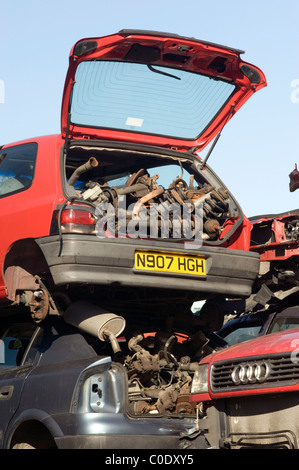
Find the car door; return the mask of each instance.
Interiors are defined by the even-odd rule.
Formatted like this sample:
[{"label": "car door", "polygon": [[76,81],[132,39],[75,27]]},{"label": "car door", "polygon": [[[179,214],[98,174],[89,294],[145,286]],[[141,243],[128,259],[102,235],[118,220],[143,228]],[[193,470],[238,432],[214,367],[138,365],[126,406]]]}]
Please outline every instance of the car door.
[{"label": "car door", "polygon": [[3,443],[6,429],[12,417],[16,411],[21,397],[24,381],[34,366],[34,362],[36,351],[33,346],[36,342],[40,328],[33,323],[18,323],[12,324],[5,329],[2,327],[0,331],[2,334],[0,342],[0,447],[3,447]]},{"label": "car door", "polygon": [[[19,300],[15,298],[15,289],[24,290],[23,280],[30,285],[32,278],[27,279],[23,270],[30,274],[35,270],[32,266],[41,261],[32,255],[28,246],[36,238],[49,235],[54,208],[64,200],[61,188],[60,159],[63,142],[59,135],[38,138],[20,143],[6,145],[0,148],[0,303],[8,300],[14,302]],[[21,269],[19,273],[14,273],[14,265]]]},{"label": "car door", "polygon": [[5,284],[2,276],[4,259],[9,246],[17,239],[27,235],[28,229],[30,226],[30,209],[27,203],[27,198],[28,192],[32,186],[35,171],[35,167],[38,145],[33,142],[21,145],[17,145],[6,148],[2,148],[0,152],[0,236],[1,240],[0,247],[0,300],[6,293]]}]

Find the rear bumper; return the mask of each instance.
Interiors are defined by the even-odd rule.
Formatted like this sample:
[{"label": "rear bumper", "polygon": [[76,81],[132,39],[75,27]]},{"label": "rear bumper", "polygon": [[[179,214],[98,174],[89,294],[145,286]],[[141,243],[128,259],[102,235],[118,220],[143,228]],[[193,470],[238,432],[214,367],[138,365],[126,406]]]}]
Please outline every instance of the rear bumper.
[{"label": "rear bumper", "polygon": [[60,437],[55,439],[56,444],[59,449],[132,449],[152,450],[157,449],[175,449],[179,450],[198,449],[208,449],[209,445],[203,436],[198,436],[195,440],[180,439],[176,436],[164,436],[158,435],[154,436],[150,435],[117,435],[81,435]]},{"label": "rear bumper", "polygon": [[[100,239],[95,236],[77,235],[68,235],[63,235],[61,239],[57,236],[52,236],[36,239],[45,257],[55,284],[59,285],[81,283],[157,288],[191,291],[246,297],[251,294],[252,285],[259,271],[259,255],[255,253],[218,247],[202,247],[198,249],[185,250],[183,244],[167,242],[134,240],[130,239]],[[206,276],[201,276],[187,275],[187,274],[155,272],[151,271],[143,272],[137,271],[134,266],[134,255],[136,249],[161,251],[171,253],[184,253],[190,255],[202,255],[206,261]]]},{"label": "rear bumper", "polygon": [[56,432],[54,438],[58,449],[134,449],[147,450],[151,451],[155,449],[175,449],[179,450],[198,449],[206,449],[211,446],[205,436],[206,430],[206,422],[199,422],[195,427],[195,422],[194,418],[187,417],[175,418],[155,418],[144,415],[145,416],[133,419],[122,413],[113,413],[83,413],[61,414],[53,416],[61,431],[60,434]]}]

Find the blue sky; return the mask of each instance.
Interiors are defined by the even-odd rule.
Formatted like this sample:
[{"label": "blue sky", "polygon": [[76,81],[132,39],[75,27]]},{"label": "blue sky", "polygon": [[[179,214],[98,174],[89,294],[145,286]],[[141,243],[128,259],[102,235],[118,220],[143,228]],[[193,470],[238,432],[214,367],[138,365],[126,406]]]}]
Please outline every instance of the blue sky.
[{"label": "blue sky", "polygon": [[148,2],[137,0],[109,0],[90,0],[86,2],[75,0],[52,0],[48,2],[37,0],[1,0],[0,6],[1,28],[0,51],[0,145],[40,135],[60,132],[60,110],[62,93],[70,49],[75,42],[81,38],[111,34],[125,28],[164,31],[197,38],[245,50],[244,59],[260,67],[267,76],[268,87],[254,95],[227,125],[209,161],[212,167],[238,200],[247,216],[268,213],[278,213],[299,207],[299,190],[289,193],[289,174],[299,162],[299,33],[298,28],[299,0],[205,0],[152,0]]}]

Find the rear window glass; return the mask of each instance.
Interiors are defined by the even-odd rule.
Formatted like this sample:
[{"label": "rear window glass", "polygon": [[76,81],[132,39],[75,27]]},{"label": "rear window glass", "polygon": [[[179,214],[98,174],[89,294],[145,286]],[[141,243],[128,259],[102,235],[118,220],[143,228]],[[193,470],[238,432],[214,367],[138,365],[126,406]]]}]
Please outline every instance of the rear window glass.
[{"label": "rear window glass", "polygon": [[83,61],[77,68],[71,106],[71,122],[80,126],[98,127],[153,134],[185,139],[194,139],[200,135],[223,107],[235,89],[235,85],[222,80],[180,69],[136,63],[105,61]]}]

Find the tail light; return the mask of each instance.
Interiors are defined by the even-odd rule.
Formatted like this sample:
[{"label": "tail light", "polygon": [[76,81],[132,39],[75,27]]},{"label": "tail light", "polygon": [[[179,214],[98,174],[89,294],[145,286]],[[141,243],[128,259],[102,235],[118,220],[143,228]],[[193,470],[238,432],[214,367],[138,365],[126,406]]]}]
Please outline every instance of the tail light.
[{"label": "tail light", "polygon": [[94,214],[87,210],[82,209],[66,208],[56,215],[57,222],[60,224],[62,233],[70,233],[91,234],[95,234],[95,228],[96,218]]}]

